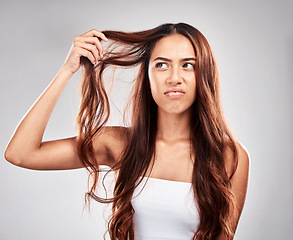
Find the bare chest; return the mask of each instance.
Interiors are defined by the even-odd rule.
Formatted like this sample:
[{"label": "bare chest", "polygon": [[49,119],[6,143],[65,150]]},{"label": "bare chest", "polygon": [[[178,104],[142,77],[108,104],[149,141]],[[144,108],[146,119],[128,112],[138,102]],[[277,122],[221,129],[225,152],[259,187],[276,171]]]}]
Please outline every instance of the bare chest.
[{"label": "bare chest", "polygon": [[153,169],[151,163],[147,173],[153,178],[165,179],[167,180],[185,182],[192,182],[193,164],[193,160],[194,158],[191,152],[189,144],[184,142],[174,143],[169,144],[163,143],[158,142],[156,146],[156,153],[153,159]]}]

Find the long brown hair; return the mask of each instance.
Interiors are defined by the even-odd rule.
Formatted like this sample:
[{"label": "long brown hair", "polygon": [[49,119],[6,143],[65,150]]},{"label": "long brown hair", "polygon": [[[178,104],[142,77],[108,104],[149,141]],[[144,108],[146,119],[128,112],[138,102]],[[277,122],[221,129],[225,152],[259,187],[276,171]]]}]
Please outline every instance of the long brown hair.
[{"label": "long brown hair", "polygon": [[[132,196],[135,188],[140,182],[138,177],[145,176],[155,152],[157,125],[157,106],[152,97],[150,90],[148,72],[148,66],[151,52],[157,41],[166,36],[177,33],[182,35],[189,39],[194,48],[196,56],[196,99],[192,107],[193,111],[190,128],[190,134],[191,150],[195,157],[193,171],[192,184],[200,220],[199,226],[195,226],[194,239],[214,239],[223,231],[228,238],[233,237],[235,224],[233,217],[235,210],[234,198],[231,192],[231,179],[237,166],[237,153],[236,144],[225,122],[222,112],[219,93],[219,75],[214,57],[206,38],[196,28],[184,23],[165,24],[149,30],[136,32],[106,31],[102,32],[111,40],[113,45],[105,52],[104,57],[97,66],[93,66],[87,59],[83,59],[84,72],[81,91],[82,97],[77,121],[79,126],[78,151],[80,158],[92,177],[93,181],[87,196],[95,199],[100,202],[107,203],[112,202],[112,214],[108,224],[108,229],[111,239],[134,240],[134,229],[133,220],[134,210],[131,203]],[[92,142],[94,138],[106,124],[110,113],[109,101],[103,82],[103,73],[106,68],[113,65],[122,67],[139,66],[139,71],[134,84],[131,101],[132,111],[132,118],[129,130],[128,142],[113,170],[119,170],[114,190],[113,198],[109,199],[100,198],[94,193],[96,188],[99,174],[99,166],[96,161]],[[231,149],[234,157],[232,174],[228,175],[225,157],[226,149]]]}]

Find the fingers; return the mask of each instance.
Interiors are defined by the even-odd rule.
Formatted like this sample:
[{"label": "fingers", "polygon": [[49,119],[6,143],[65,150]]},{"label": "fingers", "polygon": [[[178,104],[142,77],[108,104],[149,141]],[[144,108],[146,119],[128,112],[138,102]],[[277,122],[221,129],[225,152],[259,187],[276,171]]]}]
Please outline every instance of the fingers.
[{"label": "fingers", "polygon": [[101,43],[98,39],[97,37],[84,37],[84,41],[87,43],[93,44],[92,45],[93,47],[94,45],[97,50],[98,48],[98,51],[101,58],[103,55],[103,48]]},{"label": "fingers", "polygon": [[88,57],[90,55],[93,60],[93,64],[94,64],[98,61],[100,57],[102,57],[97,48],[95,45],[84,42],[78,41],[77,40],[74,44],[74,47],[77,49],[81,49],[86,51],[81,51],[80,53],[84,53],[87,52],[86,56],[82,54],[83,56]]},{"label": "fingers", "polygon": [[103,41],[108,41],[104,34],[94,29],[82,35],[78,36],[74,38],[74,45],[75,49],[82,49],[84,50],[79,53],[83,56],[88,57],[90,61],[94,64],[96,64],[99,59],[103,57],[103,48],[100,39],[105,40]]},{"label": "fingers", "polygon": [[97,29],[93,29],[89,31],[82,35],[83,36],[92,37],[94,36],[100,38],[104,41],[108,41],[108,40],[105,35],[101,32],[96,30]]},{"label": "fingers", "polygon": [[96,62],[95,58],[91,52],[85,49],[82,48],[78,51],[80,51],[81,56],[87,57],[91,62],[94,66],[95,65],[97,61]]}]

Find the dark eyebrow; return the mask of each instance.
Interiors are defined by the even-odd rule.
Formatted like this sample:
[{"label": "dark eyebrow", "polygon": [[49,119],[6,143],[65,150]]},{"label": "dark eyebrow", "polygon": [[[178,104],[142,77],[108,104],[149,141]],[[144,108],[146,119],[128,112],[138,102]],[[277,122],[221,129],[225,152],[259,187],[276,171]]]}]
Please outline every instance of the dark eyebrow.
[{"label": "dark eyebrow", "polygon": [[196,58],[192,57],[190,58],[185,58],[181,60],[183,61],[196,61]]},{"label": "dark eyebrow", "polygon": [[[171,62],[173,60],[163,57],[158,57],[154,59],[154,61],[158,60],[162,60],[167,62]],[[196,58],[192,57],[188,58],[184,58],[180,60],[182,61],[196,61]]]},{"label": "dark eyebrow", "polygon": [[158,57],[154,59],[154,61],[159,60],[168,61],[166,62],[171,62],[171,60],[167,58],[162,57]]}]

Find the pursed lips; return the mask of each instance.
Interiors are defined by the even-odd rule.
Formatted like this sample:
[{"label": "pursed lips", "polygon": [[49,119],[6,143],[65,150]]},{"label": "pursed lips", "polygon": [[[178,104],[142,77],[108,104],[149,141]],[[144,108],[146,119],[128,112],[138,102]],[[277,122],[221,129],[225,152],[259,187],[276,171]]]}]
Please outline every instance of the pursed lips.
[{"label": "pursed lips", "polygon": [[185,91],[181,90],[183,89],[174,88],[170,88],[172,89],[168,89],[165,93],[164,91],[164,94],[171,97],[174,96],[181,96],[185,95]]}]

